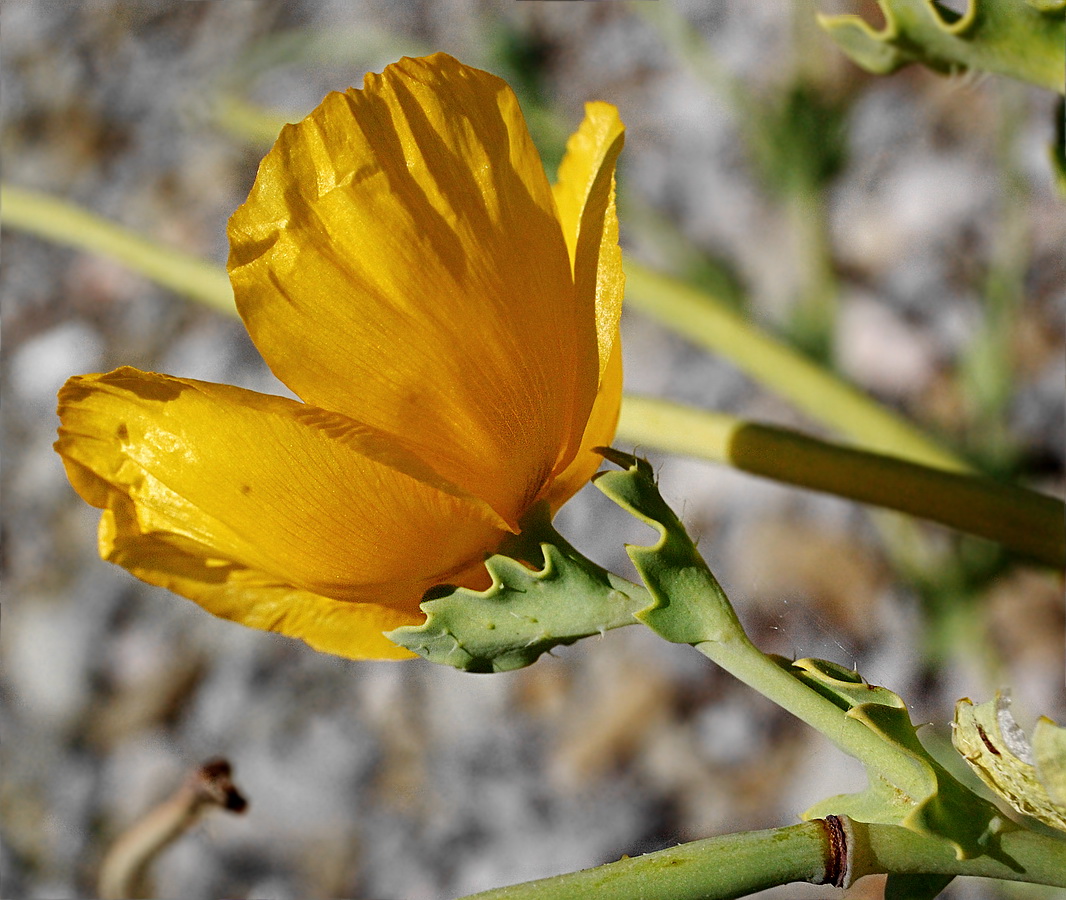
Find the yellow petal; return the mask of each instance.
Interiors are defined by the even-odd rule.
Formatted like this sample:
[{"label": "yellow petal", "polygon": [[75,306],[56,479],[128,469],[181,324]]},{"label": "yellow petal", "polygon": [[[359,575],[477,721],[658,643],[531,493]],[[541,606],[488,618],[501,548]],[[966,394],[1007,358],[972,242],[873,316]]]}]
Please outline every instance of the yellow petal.
[{"label": "yellow petal", "polygon": [[406,624],[418,624],[425,617],[374,603],[359,603],[333,599],[272,581],[269,575],[212,558],[211,548],[180,550],[160,536],[117,527],[115,515],[108,509],[101,519],[101,548],[106,559],[122,566],[142,580],[187,597],[215,615],[257,629],[275,632],[303,640],[316,650],[353,659],[409,659],[415,655],[386,639],[383,633]]},{"label": "yellow petal", "polygon": [[586,302],[585,298],[595,297],[600,379],[605,373],[618,332],[624,289],[624,277],[615,204],[615,166],[624,141],[624,127],[614,106],[601,102],[586,103],[586,118],[569,140],[553,191],[573,268],[578,302]]},{"label": "yellow petal", "polygon": [[[63,457],[72,484],[88,502],[103,509],[100,553],[154,584],[165,584],[227,617],[304,636],[325,621],[393,621],[390,613],[340,608],[368,603],[419,622],[418,601],[429,586],[463,577],[500,543],[505,525],[483,501],[472,498],[364,426],[333,413],[293,401],[229,387],[128,370],[71,379],[60,393],[61,434],[55,448]],[[262,585],[273,589],[255,604],[246,599]],[[278,611],[289,594],[297,605],[283,615]],[[318,647],[328,640],[316,631]]]},{"label": "yellow petal", "polygon": [[231,217],[229,267],[238,305],[257,347],[282,381],[309,403],[345,414],[393,436],[409,452],[432,463],[441,476],[490,503],[512,526],[540,492],[558,462],[560,448],[576,444],[573,410],[579,407],[582,427],[597,387],[594,310],[575,301],[568,256],[549,186],[512,90],[500,79],[439,54],[425,59],[405,59],[366,79],[364,89],[332,94],[303,122],[286,128],[262,164],[248,201]]},{"label": "yellow petal", "polygon": [[582,439],[579,451],[563,472],[555,478],[546,496],[553,514],[588,482],[603,463],[603,458],[592,448],[609,446],[613,442],[619,418],[622,393],[622,361],[621,342],[617,337],[613,344],[613,350]]},{"label": "yellow petal", "polygon": [[578,423],[579,444],[562,457],[547,498],[555,511],[584,485],[603,461],[591,448],[612,443],[618,419],[622,390],[622,367],[619,332],[624,283],[615,198],[614,168],[624,140],[624,129],[615,107],[604,102],[586,103],[586,117],[571,137],[553,189],[574,272],[578,303],[593,301],[596,311],[599,385],[595,403],[587,422]]}]

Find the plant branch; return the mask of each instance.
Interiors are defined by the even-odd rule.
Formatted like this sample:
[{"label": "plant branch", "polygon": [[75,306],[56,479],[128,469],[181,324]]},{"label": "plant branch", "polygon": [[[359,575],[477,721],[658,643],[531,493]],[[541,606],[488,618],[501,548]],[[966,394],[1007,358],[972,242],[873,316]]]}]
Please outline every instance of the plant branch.
[{"label": "plant branch", "polygon": [[[699,412],[645,398],[627,397],[619,434],[637,443],[722,461],[754,474],[907,512],[1000,542],[1014,551],[1052,565],[1064,564],[1064,523],[1060,501],[989,481],[943,477],[920,466],[820,442],[778,429],[748,424],[709,412]],[[627,268],[628,302],[724,355],[822,421],[869,446],[942,469],[965,469],[964,463],[938,447],[913,428],[783,344],[762,333],[711,298],[630,262]],[[231,315],[236,312],[225,270],[184,253],[157,244],[74,205],[35,192],[5,185],[0,190],[0,213],[3,223],[59,243],[111,257],[158,283]]]},{"label": "plant branch", "polygon": [[783,667],[771,656],[758,649],[741,630],[727,637],[703,641],[692,645],[702,654],[731,675],[825,736],[841,750],[861,762],[867,770],[898,786],[912,783],[919,773],[916,761],[896,744],[889,742],[857,718],[847,717],[837,703],[812,688]]},{"label": "plant branch", "polygon": [[478,893],[464,900],[571,900],[576,897],[594,897],[603,900],[726,900],[778,885],[794,882],[831,883],[835,868],[827,865],[831,852],[826,836],[824,819],[783,828],[729,835],[702,840],[577,872]]},{"label": "plant branch", "polygon": [[[968,465],[924,436],[918,430],[784,344],[762,332],[709,296],[630,261],[626,265],[628,304],[732,362],[815,418],[872,449],[950,470],[966,470]],[[151,280],[227,314],[236,315],[231,288],[224,268],[156,243],[77,206],[42,193],[5,184],[0,186],[0,223],[61,244],[113,258]]]},{"label": "plant branch", "polygon": [[232,782],[230,762],[216,758],[206,763],[190,774],[173,794],[151,810],[115,841],[102,862],[98,880],[98,893],[102,900],[120,900],[139,896],[141,883],[149,866],[165,848],[190,829],[207,809],[215,807],[241,814],[247,807],[247,802]]},{"label": "plant branch", "polygon": [[905,827],[869,824],[849,821],[855,851],[851,857],[852,873],[855,879],[870,874],[934,874],[981,877],[1066,888],[1066,840],[1019,827],[1009,828],[1000,833],[986,853],[969,859],[958,860],[951,842],[935,836],[920,834]]},{"label": "plant branch", "polygon": [[618,437],[640,446],[707,459],[773,480],[907,513],[997,542],[1020,555],[1059,568],[1066,566],[1066,504],[1056,498],[979,476],[949,472],[883,455],[826,442],[787,429],[754,423],[723,414],[693,408],[658,399],[626,395],[618,428]]},{"label": "plant branch", "polygon": [[966,860],[957,859],[950,842],[934,836],[919,834],[899,826],[860,823],[844,817],[831,816],[798,825],[710,838],[576,872],[491,890],[469,896],[464,900],[569,900],[574,897],[595,896],[604,900],[732,900],[770,887],[799,882],[847,887],[862,877],[873,874],[937,874],[951,876],[974,876],[1066,887],[1066,842],[1021,829],[1003,833],[993,853]]}]

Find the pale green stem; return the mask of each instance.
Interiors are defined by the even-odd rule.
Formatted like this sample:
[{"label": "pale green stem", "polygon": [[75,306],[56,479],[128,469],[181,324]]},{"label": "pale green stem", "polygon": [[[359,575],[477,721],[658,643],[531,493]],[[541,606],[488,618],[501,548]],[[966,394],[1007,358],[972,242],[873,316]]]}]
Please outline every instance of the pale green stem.
[{"label": "pale green stem", "polygon": [[625,394],[623,400],[614,444],[630,444],[636,447],[637,455],[642,455],[648,449],[705,459],[713,462],[734,465],[729,452],[732,437],[743,421],[729,414],[692,407],[666,400],[639,395]]},{"label": "pale green stem", "polygon": [[933,874],[982,877],[1066,888],[1066,840],[1020,828],[1007,830],[998,835],[988,852],[970,859],[958,860],[953,846],[949,841],[930,835],[921,834],[904,827],[861,823],[849,820],[851,838],[856,849],[852,856],[855,879],[869,874]]},{"label": "pale green stem", "polygon": [[66,246],[97,253],[115,260],[157,283],[201,302],[219,311],[236,314],[231,287],[225,269],[187,254],[167,248],[64,201],[33,191],[4,184],[0,188],[0,222]]},{"label": "pale green stem", "polygon": [[832,263],[824,196],[819,188],[813,185],[807,185],[796,189],[787,199],[787,209],[792,232],[797,242],[797,260],[803,271],[799,296],[791,314],[790,328],[801,344],[820,358],[833,359],[833,332],[838,310],[838,288]]},{"label": "pale green stem", "polygon": [[284,113],[251,103],[234,93],[220,91],[214,99],[214,119],[229,132],[245,141],[264,148],[269,148],[277,138],[282,128],[287,124],[298,122],[303,116],[299,113]]},{"label": "pale green stem", "polygon": [[[825,819],[787,827],[711,838],[585,870],[482,892],[464,900],[569,900],[576,897],[595,897],[599,900],[732,900],[774,886],[800,882],[827,884],[837,880],[848,886],[865,875],[890,873],[973,876],[1066,887],[1066,842],[1023,830],[1002,834],[996,854],[958,861],[950,842],[893,825],[872,825],[841,819],[847,841],[841,855],[828,839]],[[833,878],[842,867],[848,869],[845,879]]]},{"label": "pale green stem", "polygon": [[922,764],[856,718],[847,717],[836,703],[813,689],[756,647],[740,628],[724,636],[692,645],[706,657],[739,680],[824,735],[841,750],[864,764],[867,770],[896,785],[911,783]]},{"label": "pale green stem", "polygon": [[906,421],[791,348],[753,326],[741,316],[718,303],[715,298],[633,262],[626,261],[626,304],[729,361],[812,417],[867,448],[947,470],[966,471],[971,467],[951,452],[943,448]]},{"label": "pale green stem", "polygon": [[726,900],[777,885],[800,881],[818,884],[826,884],[828,850],[823,819],[782,828],[729,835],[698,841],[576,872],[491,890],[470,896],[465,900],[570,900],[595,897],[599,900]]},{"label": "pale green stem", "polygon": [[617,437],[642,449],[658,449],[719,462],[753,474],[914,515],[997,542],[1026,557],[1060,568],[1066,565],[1066,505],[1059,499],[982,477],[951,472],[826,442],[783,428],[752,423],[734,417],[651,398],[628,395],[624,399]]}]

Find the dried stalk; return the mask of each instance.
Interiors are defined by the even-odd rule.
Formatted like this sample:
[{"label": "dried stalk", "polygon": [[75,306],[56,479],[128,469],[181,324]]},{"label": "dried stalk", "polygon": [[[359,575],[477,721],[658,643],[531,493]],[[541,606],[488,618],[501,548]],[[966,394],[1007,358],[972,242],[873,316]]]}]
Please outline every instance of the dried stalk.
[{"label": "dried stalk", "polygon": [[189,829],[207,809],[218,807],[234,813],[242,813],[247,807],[247,802],[231,780],[231,765],[227,760],[219,758],[208,761],[188,776],[173,794],[151,810],[115,841],[103,860],[98,879],[98,894],[101,900],[130,900],[144,895],[140,891],[148,867],[165,848]]}]

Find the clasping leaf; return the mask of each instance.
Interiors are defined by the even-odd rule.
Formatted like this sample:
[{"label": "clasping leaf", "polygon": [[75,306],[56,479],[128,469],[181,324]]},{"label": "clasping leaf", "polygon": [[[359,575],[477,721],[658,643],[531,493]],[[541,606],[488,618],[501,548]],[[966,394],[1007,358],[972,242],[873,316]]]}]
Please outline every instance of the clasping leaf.
[{"label": "clasping leaf", "polygon": [[528,666],[553,648],[627,624],[635,624],[634,613],[649,604],[645,590],[595,565],[576,551],[549,524],[545,510],[539,509],[523,529],[525,556],[541,555],[542,567],[538,569],[505,555],[494,555],[485,562],[494,584],[482,592],[459,587],[419,605],[428,618],[422,625],[401,627],[386,634],[390,640],[434,662],[477,673],[508,671]]}]

